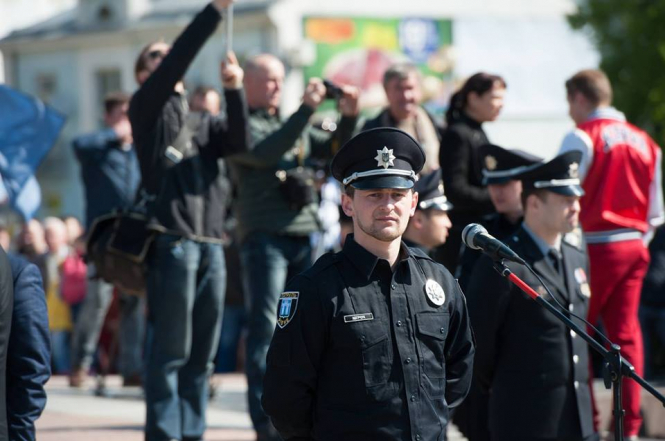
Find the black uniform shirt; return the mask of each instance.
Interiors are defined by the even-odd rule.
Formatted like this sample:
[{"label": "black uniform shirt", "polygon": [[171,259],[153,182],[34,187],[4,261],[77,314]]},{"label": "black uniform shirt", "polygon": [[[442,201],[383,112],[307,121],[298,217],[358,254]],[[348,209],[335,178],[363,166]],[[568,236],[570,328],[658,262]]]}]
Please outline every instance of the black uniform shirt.
[{"label": "black uniform shirt", "polygon": [[[356,243],[350,234],[341,253],[322,256],[312,268],[291,280],[282,298],[289,297],[289,307],[278,310],[278,323],[268,354],[266,375],[264,381],[263,407],[284,439],[349,440],[439,440],[448,421],[448,409],[457,406],[466,395],[470,381],[474,347],[464,298],[455,280],[444,268],[419,251],[402,245],[400,259],[392,271],[387,261],[378,258]],[[439,307],[429,299],[424,288],[428,280],[436,281],[443,290],[445,301]]]}]

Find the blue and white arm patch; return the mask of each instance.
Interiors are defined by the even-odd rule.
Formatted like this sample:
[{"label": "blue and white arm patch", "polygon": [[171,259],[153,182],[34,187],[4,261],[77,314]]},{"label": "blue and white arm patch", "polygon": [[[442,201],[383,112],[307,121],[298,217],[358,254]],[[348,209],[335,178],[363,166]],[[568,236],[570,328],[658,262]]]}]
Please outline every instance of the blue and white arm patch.
[{"label": "blue and white arm patch", "polygon": [[279,298],[277,310],[277,325],[282,329],[288,325],[293,318],[296,312],[298,303],[299,292],[295,291],[288,291],[282,293]]}]

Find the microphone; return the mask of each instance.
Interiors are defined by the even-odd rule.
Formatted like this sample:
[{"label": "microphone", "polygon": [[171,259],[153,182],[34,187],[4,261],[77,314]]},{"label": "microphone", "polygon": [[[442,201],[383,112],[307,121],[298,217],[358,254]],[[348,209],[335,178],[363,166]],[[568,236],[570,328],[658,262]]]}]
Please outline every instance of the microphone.
[{"label": "microphone", "polygon": [[462,240],[465,245],[472,249],[480,250],[489,256],[494,260],[506,259],[520,264],[525,265],[524,260],[502,242],[490,235],[482,225],[473,223],[467,225],[462,232]]}]

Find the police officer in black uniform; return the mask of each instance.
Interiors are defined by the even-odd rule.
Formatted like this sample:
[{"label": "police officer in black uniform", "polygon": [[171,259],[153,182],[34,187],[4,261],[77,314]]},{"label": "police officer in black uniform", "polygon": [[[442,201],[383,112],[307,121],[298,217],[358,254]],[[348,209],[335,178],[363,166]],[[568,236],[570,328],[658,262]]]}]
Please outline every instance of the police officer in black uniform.
[{"label": "police officer in black uniform", "polygon": [[280,297],[276,330],[268,354],[262,405],[284,440],[350,441],[389,440],[439,441],[444,436],[449,410],[464,400],[470,381],[474,347],[463,295],[451,274],[419,250],[407,247],[400,239],[418,203],[418,196],[413,190],[416,175],[426,162],[423,150],[411,136],[395,128],[378,128],[361,133],[349,141],[332,160],[332,175],[346,186],[342,201],[344,211],[353,218],[355,234],[348,236],[342,252],[322,256],[312,268],[291,280]]},{"label": "police officer in black uniform", "polygon": [[[592,401],[589,385],[588,348],[584,341],[566,328],[564,324],[496,272],[489,257],[483,256],[474,269],[467,292],[469,311],[477,340],[474,374],[481,387],[489,393],[489,424],[492,441],[538,441],[545,440],[570,441],[595,440],[597,436],[594,432],[592,417]],[[525,260],[545,282],[552,292],[554,299],[547,294],[542,283],[523,266],[509,262],[507,266],[520,278],[551,302],[555,299],[566,310],[585,318],[589,299],[588,266],[586,255],[577,248],[562,240],[563,235],[577,226],[580,207],[579,199],[583,194],[577,172],[581,156],[579,152],[568,152],[521,175],[523,186],[524,223],[505,243]]]},{"label": "police officer in black uniform", "polygon": [[429,255],[432,249],[445,243],[452,225],[448,213],[453,207],[445,195],[441,175],[441,169],[420,176],[414,187],[414,191],[418,194],[418,202],[414,216],[410,220],[403,236],[403,241],[407,246],[418,248]]},{"label": "police officer in black uniform", "polygon": [[[478,149],[483,162],[482,182],[487,188],[496,212],[483,217],[480,223],[486,228],[489,234],[500,240],[508,237],[515,232],[522,222],[523,214],[523,209],[521,201],[522,185],[518,175],[534,165],[540,163],[544,159],[518,149],[509,150],[493,144],[485,144]],[[464,246],[456,274],[461,287],[465,290],[474,266],[481,254],[479,250],[474,250]]]}]

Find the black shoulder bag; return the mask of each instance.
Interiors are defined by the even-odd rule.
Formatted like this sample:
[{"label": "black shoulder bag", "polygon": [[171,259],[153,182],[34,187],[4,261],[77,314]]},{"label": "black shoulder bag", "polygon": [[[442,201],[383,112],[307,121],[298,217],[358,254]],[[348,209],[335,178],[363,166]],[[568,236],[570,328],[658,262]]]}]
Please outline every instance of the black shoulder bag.
[{"label": "black shoulder bag", "polygon": [[[86,260],[94,264],[97,276],[114,285],[120,290],[129,294],[140,296],[145,295],[147,266],[146,260],[158,232],[148,227],[151,217],[152,206],[157,198],[142,189],[137,194],[137,202],[130,208],[118,210],[95,220],[88,234]],[[168,146],[164,154],[165,160],[173,166],[183,158],[190,147],[195,125],[200,123],[200,119],[188,117],[172,146]]]}]

